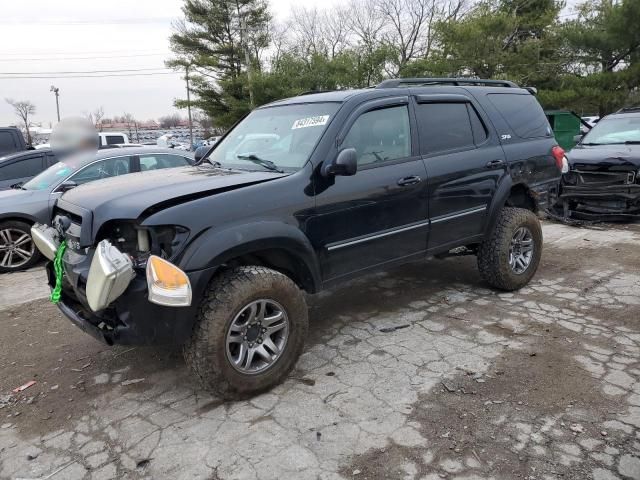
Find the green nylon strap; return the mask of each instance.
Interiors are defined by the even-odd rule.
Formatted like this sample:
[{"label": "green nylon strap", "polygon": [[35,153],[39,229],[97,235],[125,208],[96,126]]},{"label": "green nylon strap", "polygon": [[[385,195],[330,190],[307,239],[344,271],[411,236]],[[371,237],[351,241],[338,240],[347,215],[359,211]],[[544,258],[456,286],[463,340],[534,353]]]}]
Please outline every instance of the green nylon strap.
[{"label": "green nylon strap", "polygon": [[66,241],[63,240],[58,248],[53,264],[55,275],[55,285],[50,296],[50,300],[53,304],[57,304],[60,300],[62,287],[62,283],[64,272],[62,264],[62,259],[64,252],[66,248]]}]

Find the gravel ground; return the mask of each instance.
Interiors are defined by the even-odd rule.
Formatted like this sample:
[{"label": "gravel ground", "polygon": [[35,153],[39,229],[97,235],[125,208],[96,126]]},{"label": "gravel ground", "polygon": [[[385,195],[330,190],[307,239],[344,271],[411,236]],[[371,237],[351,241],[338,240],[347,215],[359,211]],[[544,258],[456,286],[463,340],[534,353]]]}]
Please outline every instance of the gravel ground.
[{"label": "gravel ground", "polygon": [[[490,290],[480,280],[471,256],[413,264],[364,278],[311,298],[311,327],[307,347],[296,369],[280,387],[247,401],[223,403],[200,389],[187,372],[178,348],[107,348],[73,327],[44,297],[41,269],[0,278],[0,478],[57,479],[348,479],[640,479],[640,225],[588,229],[546,223],[543,262],[530,286],[510,295]],[[36,384],[16,395],[11,390],[33,379]]]}]

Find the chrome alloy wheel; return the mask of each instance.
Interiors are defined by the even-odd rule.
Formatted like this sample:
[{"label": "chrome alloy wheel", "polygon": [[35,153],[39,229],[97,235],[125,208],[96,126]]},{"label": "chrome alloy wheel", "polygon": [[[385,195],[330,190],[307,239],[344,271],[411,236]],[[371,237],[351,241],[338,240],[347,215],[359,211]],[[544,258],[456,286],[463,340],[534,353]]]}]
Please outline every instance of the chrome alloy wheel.
[{"label": "chrome alloy wheel", "polygon": [[531,263],[534,252],[534,242],[532,232],[526,227],[519,227],[515,232],[511,240],[509,251],[509,263],[512,270],[517,274],[521,274],[525,272]]},{"label": "chrome alloy wheel", "polygon": [[286,347],[289,331],[289,319],[283,307],[274,300],[266,299],[261,299],[252,302],[241,309],[230,325],[226,337],[226,355],[233,368],[244,374],[254,374],[261,373],[273,365],[279,358]]},{"label": "chrome alloy wheel", "polygon": [[18,229],[10,228],[0,229],[0,267],[9,268],[13,269],[18,268],[28,263],[35,253],[35,246],[29,234]]}]

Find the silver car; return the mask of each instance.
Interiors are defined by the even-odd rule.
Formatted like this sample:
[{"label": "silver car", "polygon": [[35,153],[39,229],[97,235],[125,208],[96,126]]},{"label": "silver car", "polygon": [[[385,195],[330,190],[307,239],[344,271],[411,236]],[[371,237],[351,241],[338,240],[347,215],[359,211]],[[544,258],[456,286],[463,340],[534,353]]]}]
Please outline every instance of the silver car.
[{"label": "silver car", "polygon": [[145,147],[128,147],[124,148],[99,150],[95,152],[76,154],[58,162],[27,182],[13,189],[0,191],[0,273],[25,269],[36,263],[40,256],[31,239],[30,228],[35,223],[50,223],[52,210],[57,199],[66,191],[79,185],[105,178],[150,170],[186,166],[194,162],[192,153],[161,148]]}]

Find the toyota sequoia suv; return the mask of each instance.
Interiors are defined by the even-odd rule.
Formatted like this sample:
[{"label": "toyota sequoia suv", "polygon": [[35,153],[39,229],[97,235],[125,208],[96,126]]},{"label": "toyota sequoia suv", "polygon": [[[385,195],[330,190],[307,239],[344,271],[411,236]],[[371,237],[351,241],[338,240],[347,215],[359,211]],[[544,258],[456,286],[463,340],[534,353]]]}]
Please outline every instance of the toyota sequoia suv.
[{"label": "toyota sequoia suv", "polygon": [[498,80],[424,78],[383,81],[377,88],[306,94],[258,107],[225,134],[194,166],[138,173],[99,181],[70,190],[57,201],[51,225],[35,225],[32,232],[37,247],[51,260],[46,267],[53,300],[74,325],[107,344],[183,344],[187,363],[207,388],[226,398],[255,394],[277,384],[291,371],[303,349],[309,319],[303,291],[311,295],[345,280],[400,263],[463,253],[476,255],[480,275],[492,287],[508,291],[525,286],[536,272],[542,253],[542,230],[536,213],[555,203],[560,175],[567,162],[531,89]]}]

